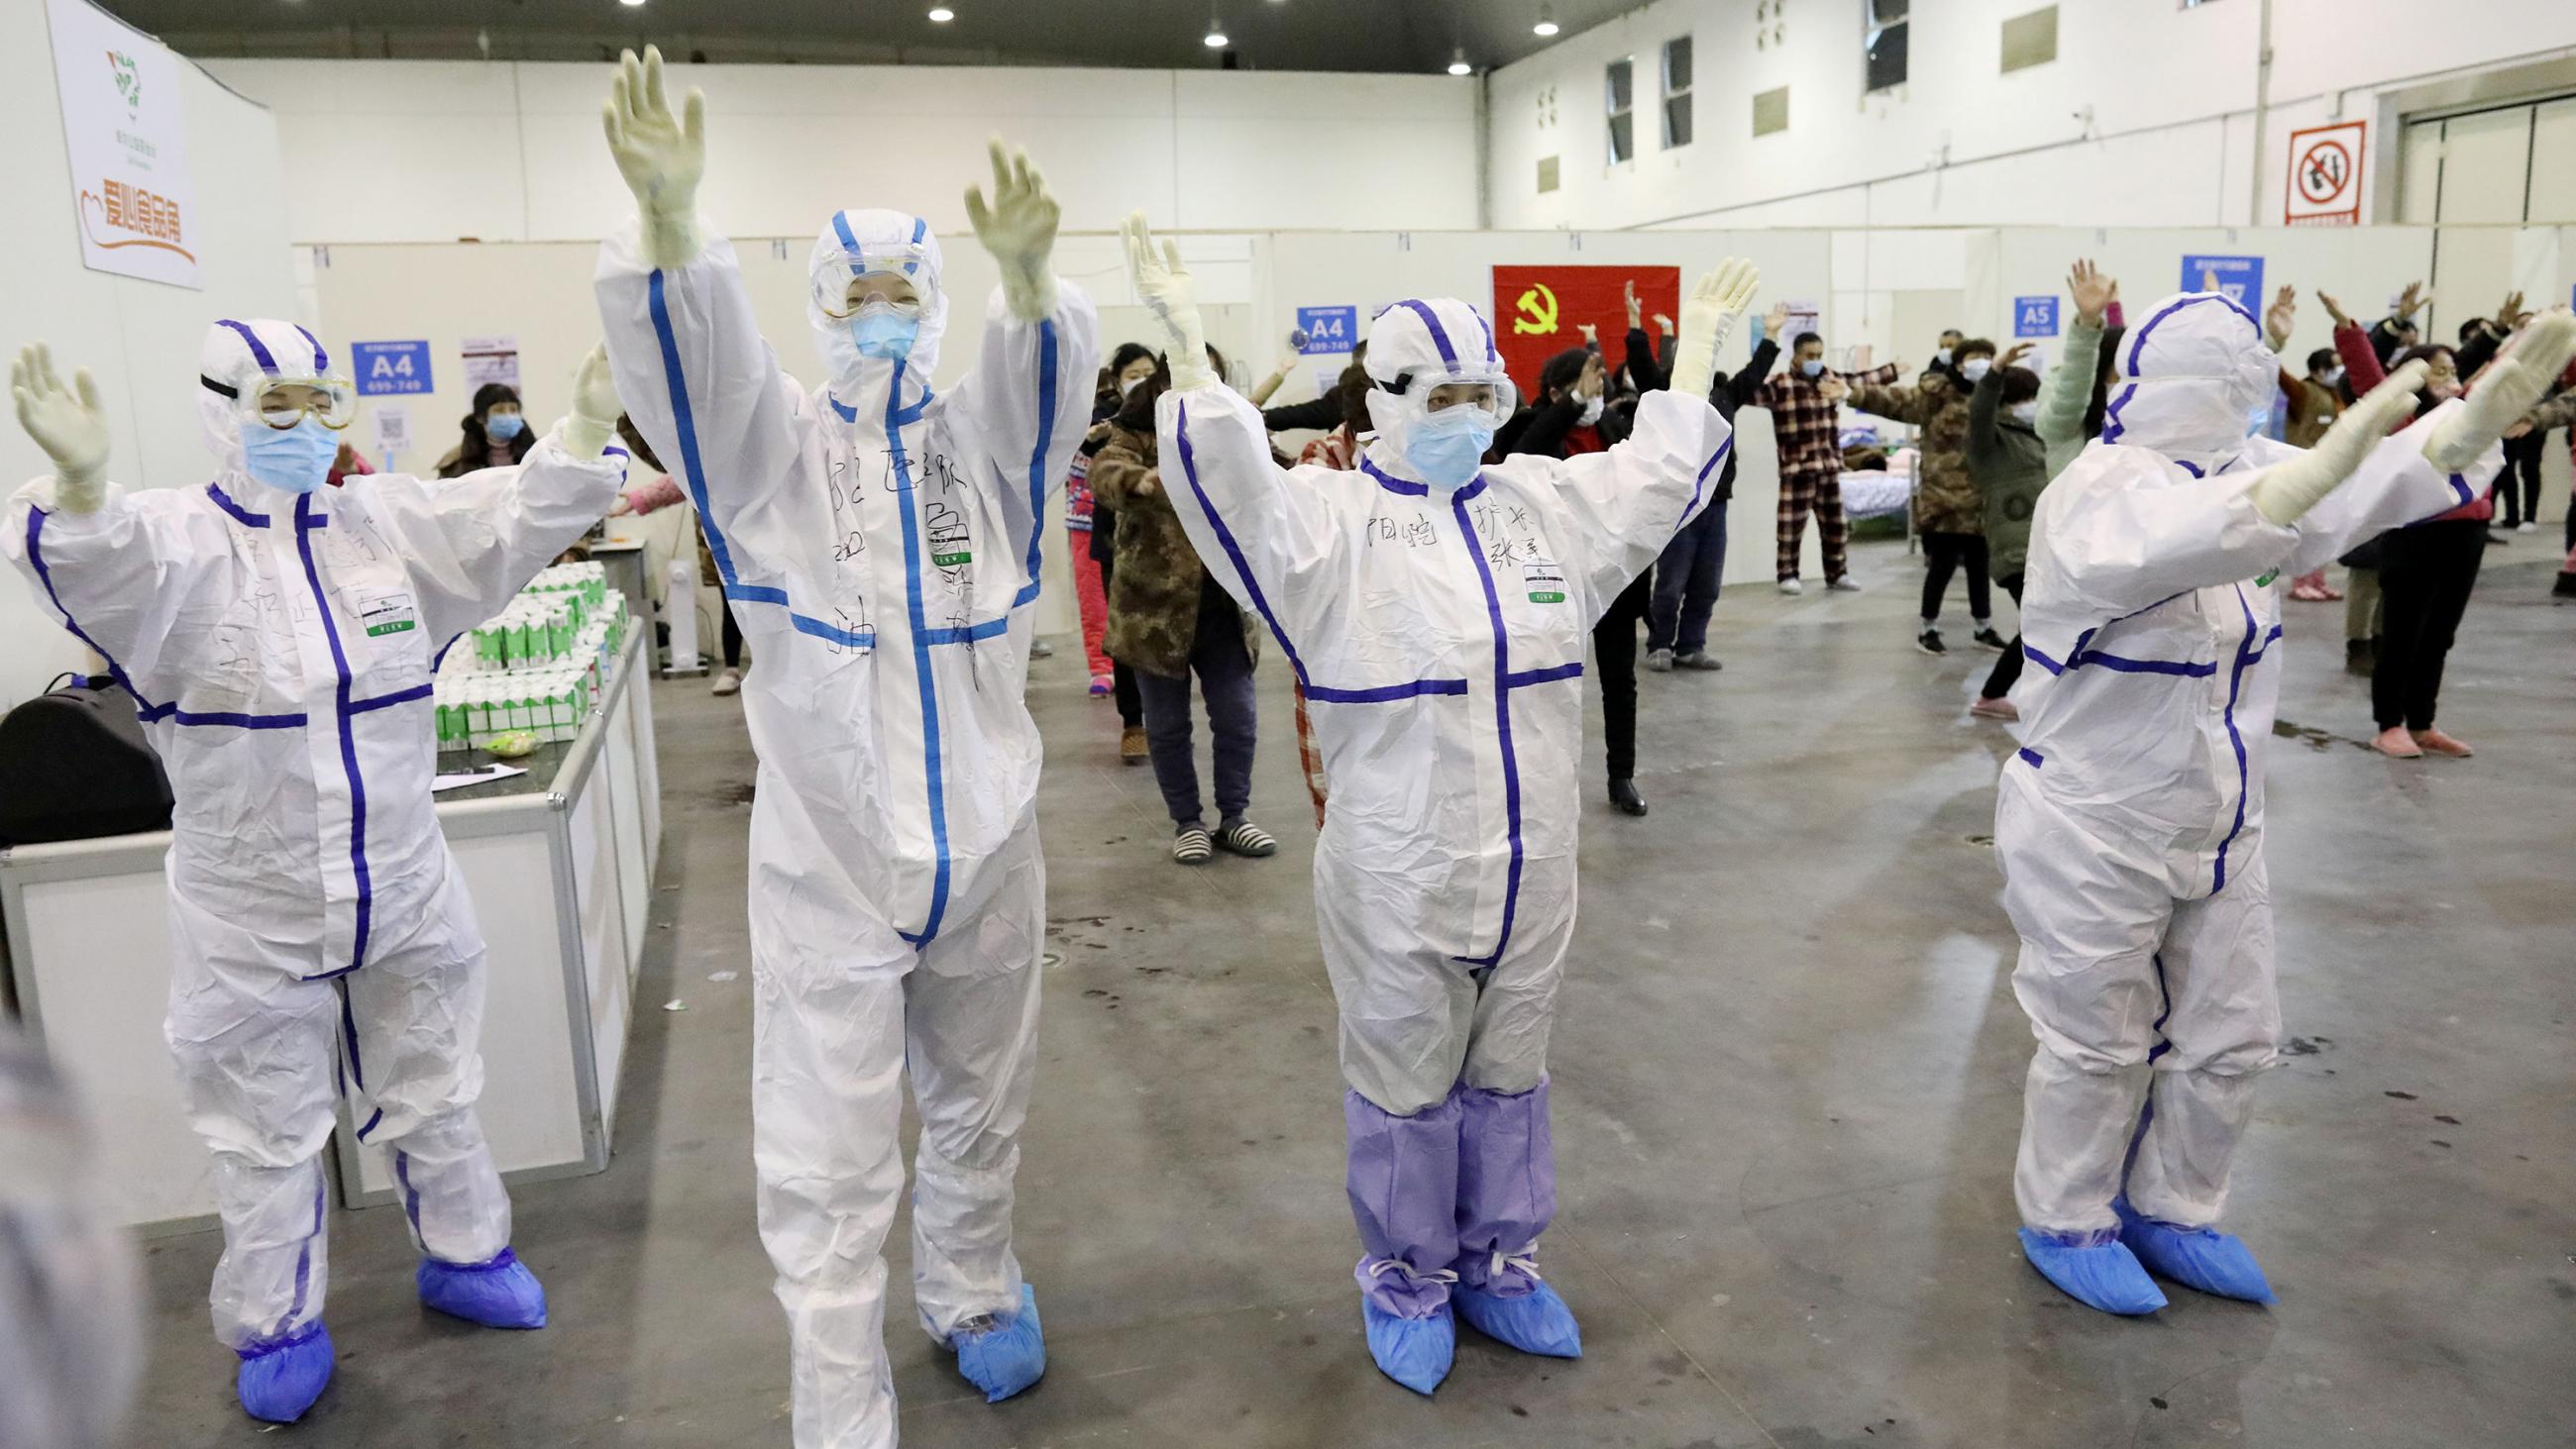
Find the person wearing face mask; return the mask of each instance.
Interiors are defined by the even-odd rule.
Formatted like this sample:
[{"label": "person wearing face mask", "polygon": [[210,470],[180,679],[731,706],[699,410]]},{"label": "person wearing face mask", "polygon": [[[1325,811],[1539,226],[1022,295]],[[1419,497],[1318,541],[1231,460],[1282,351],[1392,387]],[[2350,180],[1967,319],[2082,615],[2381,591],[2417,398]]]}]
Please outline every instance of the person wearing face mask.
[{"label": "person wearing face mask", "polygon": [[508,466],[523,461],[538,439],[527,429],[518,392],[508,384],[486,383],[475,391],[472,411],[462,421],[462,437],[458,445],[440,459],[435,470],[440,478],[453,478],[488,467]]},{"label": "person wearing face mask", "polygon": [[[1720,346],[1759,280],[1750,264],[1727,261],[1685,300],[1671,385],[1640,400],[1631,437],[1601,453],[1482,462],[1514,392],[1486,320],[1463,300],[1408,298],[1379,312],[1368,339],[1369,411],[1378,429],[1355,472],[1275,465],[1259,415],[1204,367],[1180,369],[1157,407],[1165,480],[1189,536],[1221,584],[1269,627],[1309,697],[1334,794],[1314,864],[1319,937],[1340,1010],[1349,1196],[1365,1253],[1357,1269],[1367,1341],[1380,1370],[1415,1392],[1431,1393],[1452,1366],[1457,1318],[1525,1353],[1579,1357],[1581,1332],[1563,1298],[1539,1276],[1533,1254],[1556,1206],[1545,1049],[1573,922],[1583,639],[1594,618],[1707,503],[1707,484],[1731,447],[1730,428],[1706,401]],[[1126,224],[1132,283],[1182,359],[1203,355],[1201,321],[1176,246],[1157,246],[1140,214]]]},{"label": "person wearing face mask", "polygon": [[992,143],[992,193],[969,189],[964,211],[1001,277],[983,311],[979,356],[952,389],[929,385],[951,314],[940,245],[922,216],[877,208],[833,212],[810,251],[808,318],[829,382],[810,392],[787,374],[764,338],[732,244],[707,232],[693,205],[705,160],[703,95],[668,104],[659,52],[624,56],[603,117],[610,148],[640,213],[603,242],[595,284],[610,351],[637,427],[690,491],[725,584],[761,657],[742,694],[761,774],[750,834],[754,1156],[761,1232],[790,1327],[793,1434],[799,1449],[894,1445],[898,1429],[891,1372],[882,1342],[887,1270],[880,1250],[904,1189],[902,1106],[907,1076],[922,1119],[912,1199],[914,1297],[920,1325],[991,1402],[1022,1392],[1045,1371],[1042,1323],[1012,1244],[1014,1181],[1034,1069],[1046,882],[1035,809],[1042,744],[1023,697],[1047,501],[1079,438],[1099,359],[1091,300],[1050,268],[1060,209],[1026,159]]},{"label": "person wearing face mask", "polygon": [[[1075,451],[1073,464],[1085,473],[1109,437],[1109,424],[1127,397],[1153,375],[1158,363],[1155,353],[1140,343],[1120,343],[1104,371],[1106,383],[1095,396],[1091,428]],[[1111,692],[1121,723],[1120,756],[1122,764],[1132,767],[1147,765],[1151,750],[1143,722],[1141,691],[1132,666],[1111,656]],[[1104,655],[1109,601],[1114,591],[1118,516],[1115,510],[1093,495],[1087,553],[1098,568],[1103,606]]]},{"label": "person wearing face mask", "polygon": [[1946,328],[1941,333],[1931,361],[1922,377],[1928,378],[1938,373],[1948,382],[1956,384],[1963,395],[1972,390],[1975,383],[1962,377],[1958,369],[1958,352],[1965,339],[1964,333],[1955,328]]},{"label": "person wearing face mask", "polygon": [[[2020,364],[2034,345],[2018,342],[1979,381],[1971,397],[1964,456],[1980,500],[1984,538],[1996,579],[2018,605],[2021,600],[2031,518],[2050,477],[2046,446],[2036,432],[2041,384],[2038,375]],[[2002,652],[1969,713],[1982,718],[2013,720],[2019,715],[2007,695],[2021,674],[2021,641],[2017,636]]]},{"label": "person wearing face mask", "polygon": [[2246,1243],[2222,1231],[2231,1159],[2250,1119],[2255,1078],[2275,1061],[2280,1028],[2265,840],[2264,765],[2282,677],[2281,578],[2333,556],[2367,534],[2430,516],[2476,495],[2502,468],[2496,441],[2576,348],[2576,316],[2546,318],[2468,400],[2436,404],[2415,428],[2389,436],[2412,412],[2429,369],[2412,362],[2345,412],[2311,451],[2249,435],[2249,416],[2271,396],[2279,368],[2252,315],[2222,293],[2189,293],[2159,301],[2126,343],[2102,436],[2044,491],[2032,521],[2022,617],[2030,672],[2015,690],[2026,728],[2002,769],[1994,831],[2007,911],[2022,942],[2013,985],[2036,1035],[2014,1181],[2024,1256],[2060,1290],[2103,1312],[2144,1315],[2166,1304],[2150,1272],[2210,1294],[2268,1303],[2273,1292]]},{"label": "person wearing face mask", "polygon": [[1912,510],[1927,562],[1917,648],[1934,656],[1947,652],[1936,625],[1952,572],[1964,568],[1976,642],[2000,650],[2006,643],[1991,625],[1987,545],[1983,533],[1983,511],[1965,456],[1970,392],[1991,372],[1995,350],[1990,341],[1973,339],[1956,343],[1951,367],[1928,372],[1916,387],[1868,385],[1855,389],[1849,401],[1854,408],[1917,426],[1919,455]]},{"label": "person wearing face mask", "polygon": [[4,548],[48,611],[110,664],[167,766],[175,805],[168,865],[172,975],[167,1031],[191,1122],[209,1146],[226,1244],[210,1292],[216,1335],[238,1355],[238,1401],[254,1418],[291,1423],[312,1405],[332,1376],[321,1150],[334,1129],[343,1055],[364,1142],[389,1148],[420,1260],[416,1287],[427,1306],[489,1327],[536,1328],[546,1321],[544,1290],[510,1250],[511,1208],[475,1115],[484,944],[433,813],[432,662],[449,642],[499,611],[536,572],[608,510],[623,475],[623,451],[605,453],[619,409],[603,355],[594,352],[575,381],[574,412],[516,466],[472,472],[438,488],[406,475],[374,474],[324,486],[355,398],[314,335],[291,322],[222,320],[209,328],[198,363],[200,419],[219,468],[204,487],[128,492],[105,481],[108,423],[86,370],[67,388],[41,346],[22,352],[11,378],[20,421],[56,467],[11,502]]},{"label": "person wearing face mask", "polygon": [[1093,396],[1092,428],[1069,460],[1066,485],[1068,538],[1085,652],[1090,671],[1089,695],[1094,698],[1116,696],[1128,725],[1141,725],[1141,716],[1126,708],[1136,695],[1132,678],[1121,679],[1117,663],[1105,650],[1109,581],[1114,567],[1115,513],[1098,499],[1088,480],[1092,462],[1106,439],[1105,422],[1138,384],[1139,360],[1145,377],[1152,374],[1152,353],[1138,343],[1123,343],[1102,370]]},{"label": "person wearing face mask", "polygon": [[1855,592],[1860,586],[1847,577],[1848,525],[1840,498],[1839,407],[1851,390],[1863,385],[1892,385],[1902,372],[1894,362],[1864,373],[1834,373],[1825,368],[1821,335],[1804,331],[1791,340],[1791,367],[1759,385],[1748,404],[1771,412],[1780,474],[1780,494],[1776,520],[1777,586],[1782,595],[1800,595],[1802,537],[1811,509],[1815,517],[1828,589]]}]

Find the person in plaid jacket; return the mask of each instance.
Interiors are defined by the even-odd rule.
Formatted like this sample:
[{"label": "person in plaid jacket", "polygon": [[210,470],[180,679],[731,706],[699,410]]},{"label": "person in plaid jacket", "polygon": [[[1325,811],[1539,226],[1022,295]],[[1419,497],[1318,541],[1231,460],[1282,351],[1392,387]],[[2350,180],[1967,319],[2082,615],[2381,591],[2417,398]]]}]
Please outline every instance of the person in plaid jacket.
[{"label": "person in plaid jacket", "polygon": [[1859,587],[1846,578],[1847,524],[1839,492],[1838,406],[1853,387],[1893,385],[1902,373],[1894,362],[1860,374],[1830,372],[1824,367],[1822,338],[1812,331],[1795,337],[1792,367],[1764,382],[1748,404],[1772,412],[1781,479],[1777,526],[1779,589],[1788,595],[1800,593],[1800,546],[1807,517],[1812,509],[1818,525],[1828,588],[1847,590]]}]

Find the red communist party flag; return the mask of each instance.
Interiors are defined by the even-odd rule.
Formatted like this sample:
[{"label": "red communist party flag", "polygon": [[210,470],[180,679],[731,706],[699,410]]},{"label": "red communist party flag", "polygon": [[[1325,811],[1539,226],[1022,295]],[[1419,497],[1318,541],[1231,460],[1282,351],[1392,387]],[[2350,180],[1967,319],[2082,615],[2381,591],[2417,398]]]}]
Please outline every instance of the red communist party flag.
[{"label": "red communist party flag", "polygon": [[1493,269],[1493,309],[1497,347],[1523,398],[1533,402],[1542,367],[1554,354],[1584,345],[1583,323],[1596,327],[1607,366],[1615,370],[1625,360],[1625,287],[1633,281],[1641,304],[1641,325],[1654,335],[1653,317],[1658,313],[1678,320],[1680,272],[1678,266],[1496,265]]}]

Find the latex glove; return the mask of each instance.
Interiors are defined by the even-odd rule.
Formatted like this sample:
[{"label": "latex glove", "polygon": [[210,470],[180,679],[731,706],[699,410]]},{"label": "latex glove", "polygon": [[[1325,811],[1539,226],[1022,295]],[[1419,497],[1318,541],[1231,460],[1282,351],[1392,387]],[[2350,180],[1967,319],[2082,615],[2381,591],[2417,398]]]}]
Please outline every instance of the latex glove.
[{"label": "latex glove", "polygon": [[1683,303],[1679,339],[1669,382],[1672,391],[1691,397],[1706,398],[1713,383],[1719,350],[1738,319],[1749,306],[1759,285],[1759,270],[1749,261],[1728,257],[1714,270],[1703,275]]},{"label": "latex glove", "polygon": [[605,345],[595,346],[578,367],[574,378],[572,411],[562,426],[563,445],[576,459],[587,461],[599,458],[616,432],[616,423],[623,410],[614,386]]},{"label": "latex glove", "polygon": [[11,390],[21,426],[54,463],[56,474],[55,506],[62,511],[79,514],[93,513],[103,505],[105,490],[104,467],[109,451],[108,430],[95,383],[87,368],[77,369],[69,388],[55,372],[47,345],[39,343],[24,348],[11,368]]},{"label": "latex glove", "polygon": [[2370,452],[2415,408],[2416,395],[2425,384],[2430,369],[2420,360],[2405,364],[2338,417],[2316,444],[2302,455],[2258,472],[2247,491],[2260,515],[2277,526],[2290,526],[2354,473]]},{"label": "latex glove", "polygon": [[964,196],[966,212],[975,234],[999,267],[1006,307],[1020,321],[1033,324],[1054,312],[1058,291],[1049,263],[1060,219],[1060,208],[1023,152],[1009,150],[998,138],[988,142],[994,177],[993,196],[989,207],[979,187],[969,187]]},{"label": "latex glove", "polygon": [[1181,261],[1176,244],[1165,240],[1158,249],[1142,211],[1133,213],[1121,227],[1133,288],[1163,333],[1175,389],[1190,390],[1212,385],[1220,380],[1208,363],[1202,320],[1195,302],[1191,277]]},{"label": "latex glove", "polygon": [[2576,315],[2563,308],[2552,308],[2514,336],[2498,359],[2481,374],[2460,408],[2453,410],[2431,431],[2423,449],[2426,457],[2442,473],[2462,473],[2540,401],[2576,350]]},{"label": "latex glove", "polygon": [[648,261],[658,268],[676,268],[694,259],[703,247],[694,200],[705,167],[704,94],[693,87],[684,100],[683,114],[675,117],[665,98],[662,59],[658,49],[648,46],[640,63],[633,51],[624,52],[602,117],[608,144],[626,184],[637,200]]}]

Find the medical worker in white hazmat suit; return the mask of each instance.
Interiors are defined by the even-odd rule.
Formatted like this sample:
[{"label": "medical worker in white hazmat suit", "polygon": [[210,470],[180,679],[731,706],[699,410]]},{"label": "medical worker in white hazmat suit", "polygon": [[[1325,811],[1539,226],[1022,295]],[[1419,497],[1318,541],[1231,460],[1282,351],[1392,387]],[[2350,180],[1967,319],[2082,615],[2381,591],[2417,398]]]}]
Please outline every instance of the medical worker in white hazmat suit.
[{"label": "medical worker in white hazmat suit", "polygon": [[1027,1388],[1045,1366],[1038,1313],[1012,1248],[1013,1177],[1035,1063],[1045,884],[1034,805],[1042,747],[1023,697],[1045,501],[1083,433],[1098,357],[1092,304],[1048,269],[1059,211],[1035,173],[994,146],[995,195],[967,194],[969,220],[1002,271],[973,369],[946,394],[929,386],[948,312],[938,245],[921,217],[882,209],[835,212],[811,253],[809,314],[830,383],[810,392],[788,377],[762,336],[731,244],[701,232],[693,202],[704,159],[702,97],[691,93],[679,118],[665,101],[660,56],[626,56],[606,116],[610,144],[641,213],[603,245],[596,286],[617,377],[632,394],[630,417],[694,499],[721,582],[759,656],[743,694],[760,773],[751,829],[750,928],[756,1004],[754,1127],[760,1226],[791,1326],[795,1442],[804,1449],[894,1445],[897,1413],[882,1338],[887,1270],[880,1251],[904,1184],[899,1104],[908,1071],[922,1120],[913,1202],[915,1299],[922,1325],[994,1402]]},{"label": "medical worker in white hazmat suit", "polygon": [[2015,1186],[2029,1261],[2070,1296],[2109,1312],[2141,1315],[2166,1303],[2149,1271],[2205,1292],[2268,1303],[2272,1290],[2243,1242],[2214,1228],[2225,1207],[2230,1157],[2248,1121],[2255,1075],[2273,1063],[2280,1028],[2264,835],[2264,765],[2281,676],[2281,580],[2320,566],[2375,533],[2426,519],[2471,499],[2502,467],[2496,440],[2537,398],[2576,346],[2576,320],[2561,312],[2540,320],[2471,392],[2397,434],[2426,378],[2422,363],[2398,370],[2306,452],[2250,433],[2268,411],[2278,369],[2254,316],[2223,294],[2195,292],[2156,303],[2120,348],[2103,433],[2044,492],[2034,519],[2022,615],[2028,669],[2013,695],[2027,728],[2000,781],[1995,837],[2021,953],[2013,981],[2039,1043],[2028,1072]]},{"label": "medical worker in white hazmat suit", "polygon": [[1580,1356],[1578,1324],[1533,1261],[1556,1204],[1544,1053],[1574,916],[1583,646],[1598,615],[1704,505],[1731,443],[1728,426],[1706,400],[1721,341],[1754,294],[1754,268],[1729,260],[1686,300],[1671,388],[1642,398],[1631,438],[1603,453],[1563,461],[1527,456],[1480,464],[1514,395],[1485,319],[1457,299],[1402,300],[1378,315],[1368,340],[1369,407],[1377,432],[1356,471],[1275,466],[1260,414],[1207,368],[1199,314],[1176,248],[1157,249],[1140,215],[1127,224],[1134,285],[1166,331],[1175,386],[1159,405],[1163,484],[1209,572],[1274,631],[1307,695],[1333,796],[1314,866],[1320,943],[1340,1009],[1350,1199],[1366,1253],[1357,1269],[1371,1354],[1392,1379],[1429,1394],[1451,1367],[1457,1314],[1484,1333],[1532,1354]]},{"label": "medical worker in white hazmat suit", "polygon": [[217,1336],[237,1352],[239,1402],[256,1418],[289,1423],[306,1411],[330,1379],[334,1350],[322,1320],[327,1267],[322,1146],[333,1130],[341,1070],[361,1103],[359,1139],[386,1148],[420,1261],[416,1287],[428,1306],[492,1327],[542,1327],[544,1291],[509,1249],[511,1208],[476,1118],[484,949],[470,901],[433,816],[432,669],[448,643],[490,617],[609,507],[624,476],[622,449],[603,455],[620,408],[597,351],[576,378],[573,412],[522,463],[440,482],[382,473],[323,487],[356,400],[319,340],[292,322],[223,320],[209,328],[198,365],[200,418],[219,468],[203,487],[129,492],[105,481],[108,423],[85,370],[67,387],[42,347],[27,348],[11,374],[18,417],[57,468],[15,496],[0,543],[48,609],[102,657],[135,702],[173,786],[169,924],[173,966],[167,1027],[191,1124],[210,1146],[225,1241],[210,1300]]}]

